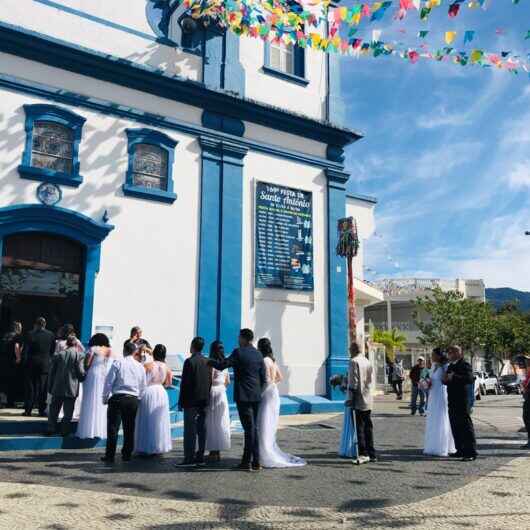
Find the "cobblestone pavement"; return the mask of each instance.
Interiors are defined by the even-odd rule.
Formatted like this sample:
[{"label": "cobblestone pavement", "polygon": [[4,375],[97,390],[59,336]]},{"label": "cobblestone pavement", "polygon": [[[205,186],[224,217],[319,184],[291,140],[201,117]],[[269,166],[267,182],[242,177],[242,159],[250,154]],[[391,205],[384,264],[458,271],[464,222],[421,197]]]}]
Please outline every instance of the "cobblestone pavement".
[{"label": "cobblestone pavement", "polygon": [[217,468],[185,472],[175,470],[171,464],[180,457],[180,449],[160,461],[139,461],[109,468],[97,463],[98,452],[12,453],[0,455],[0,529],[104,529],[139,528],[156,530],[177,529],[243,529],[256,530],[270,528],[322,529],[331,528],[437,528],[450,529],[465,527],[530,529],[530,457],[518,449],[523,437],[517,433],[521,401],[515,396],[489,397],[476,407],[475,416],[482,458],[471,464],[423,457],[420,451],[424,419],[410,416],[402,403],[387,398],[377,403],[376,436],[382,454],[380,463],[358,467],[335,457],[338,429],[319,428],[318,424],[338,427],[340,418],[332,416],[282,418],[281,446],[308,459],[309,465],[297,470],[274,470],[253,474],[230,471],[229,465],[236,463],[240,450],[240,437],[223,465]]}]

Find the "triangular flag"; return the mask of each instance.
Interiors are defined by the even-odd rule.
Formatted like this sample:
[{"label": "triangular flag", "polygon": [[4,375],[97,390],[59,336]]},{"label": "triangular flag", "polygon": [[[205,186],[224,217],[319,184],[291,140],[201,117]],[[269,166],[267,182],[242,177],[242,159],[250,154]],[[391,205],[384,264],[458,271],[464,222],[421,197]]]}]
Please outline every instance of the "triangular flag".
[{"label": "triangular flag", "polygon": [[422,30],[418,32],[418,37],[420,38],[424,38],[428,35],[429,31],[425,30]]},{"label": "triangular flag", "polygon": [[474,39],[475,31],[470,30],[466,30],[464,36],[464,45],[469,42],[470,42]]},{"label": "triangular flag", "polygon": [[450,44],[455,40],[457,33],[458,32],[452,31],[447,31],[449,32],[445,32],[445,40],[446,44]]}]

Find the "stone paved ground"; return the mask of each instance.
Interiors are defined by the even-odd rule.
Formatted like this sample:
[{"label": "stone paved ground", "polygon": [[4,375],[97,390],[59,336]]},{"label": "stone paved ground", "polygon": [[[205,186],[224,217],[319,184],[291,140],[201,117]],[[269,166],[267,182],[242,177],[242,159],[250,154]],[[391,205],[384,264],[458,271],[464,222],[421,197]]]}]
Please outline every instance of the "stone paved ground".
[{"label": "stone paved ground", "polygon": [[478,405],[475,414],[482,458],[471,464],[422,457],[420,451],[424,419],[410,416],[402,404],[388,399],[378,402],[375,420],[377,444],[381,451],[380,463],[357,467],[335,456],[339,429],[321,429],[307,420],[338,427],[340,418],[335,416],[284,418],[286,425],[279,437],[281,446],[308,459],[309,465],[300,469],[264,471],[258,475],[230,470],[240,453],[240,438],[223,464],[217,468],[186,472],[175,470],[171,464],[180,458],[180,449],[160,461],[140,461],[108,468],[98,462],[99,452],[12,453],[0,455],[0,529],[141,528],[163,530],[173,528],[247,528],[253,530],[269,528],[391,528],[448,528],[469,527],[530,529],[530,457],[518,449],[523,435],[518,434],[520,398],[513,396],[487,397]]}]

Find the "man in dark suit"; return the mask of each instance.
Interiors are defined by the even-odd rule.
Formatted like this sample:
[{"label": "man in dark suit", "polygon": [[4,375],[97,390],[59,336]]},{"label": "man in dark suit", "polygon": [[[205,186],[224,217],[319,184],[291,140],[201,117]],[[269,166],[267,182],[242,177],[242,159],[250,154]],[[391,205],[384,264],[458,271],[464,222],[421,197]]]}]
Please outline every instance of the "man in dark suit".
[{"label": "man in dark suit", "polygon": [[[179,399],[179,409],[184,411],[184,460],[176,467],[189,467],[199,465],[204,465],[204,457],[206,438],[206,428],[205,424],[206,410],[210,400],[211,378],[211,370],[206,359],[202,353],[204,346],[204,339],[196,336],[191,342],[191,357],[184,362],[181,381]],[[194,452],[198,443],[198,451]]]},{"label": "man in dark suit", "polygon": [[449,417],[454,440],[455,441],[456,453],[449,456],[456,457],[460,457],[464,461],[472,461],[476,459],[477,455],[476,442],[474,428],[470,413],[469,393],[468,389],[470,385],[474,384],[474,377],[471,365],[464,360],[461,348],[457,346],[453,346],[448,349],[448,357],[451,362],[445,375],[443,381],[447,386],[448,396],[448,405]]},{"label": "man in dark suit", "polygon": [[265,368],[262,354],[253,346],[254,335],[251,329],[241,329],[239,337],[239,348],[235,349],[231,356],[223,361],[209,361],[210,365],[221,370],[232,367],[234,371],[234,399],[237,405],[240,420],[244,430],[244,451],[241,464],[237,468],[248,471],[261,469],[259,455],[259,445],[257,429],[257,418],[263,389],[266,384]]},{"label": "man in dark suit", "polygon": [[38,406],[39,416],[46,417],[47,378],[50,364],[50,360],[55,351],[55,335],[50,331],[46,329],[46,321],[43,317],[39,317],[35,323],[34,329],[30,332],[28,336],[26,356],[25,379],[25,411],[22,415],[31,416],[33,407]]}]

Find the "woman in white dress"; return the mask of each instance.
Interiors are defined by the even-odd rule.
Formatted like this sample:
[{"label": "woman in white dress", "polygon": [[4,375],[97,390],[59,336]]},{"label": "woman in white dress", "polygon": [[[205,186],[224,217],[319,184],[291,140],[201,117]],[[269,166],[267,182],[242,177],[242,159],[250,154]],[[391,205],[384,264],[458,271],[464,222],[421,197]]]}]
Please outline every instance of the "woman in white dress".
[{"label": "woman in white dress", "polygon": [[[212,384],[210,394],[210,403],[206,413],[206,448],[209,452],[208,460],[212,462],[219,462],[221,458],[221,451],[229,450],[231,446],[230,421],[229,408],[226,389],[230,383],[230,377],[227,369],[221,371],[211,367],[212,373]],[[222,342],[218,341],[214,341],[210,347],[210,359],[220,362],[224,361],[224,346]]]},{"label": "woman in white dress", "polygon": [[307,463],[301,458],[285,453],[279,449],[276,439],[276,435],[278,427],[280,408],[280,397],[277,385],[282,379],[282,375],[274,359],[270,340],[267,338],[263,338],[258,341],[258,348],[264,358],[267,384],[263,392],[258,414],[258,428],[260,459],[260,464],[266,468],[279,468],[304,466]]},{"label": "woman in white dress", "polygon": [[144,364],[147,378],[147,388],[139,404],[136,420],[135,435],[135,453],[145,455],[159,455],[171,451],[172,447],[168,394],[165,388],[170,386],[172,382],[172,372],[166,364],[166,346],[157,343],[153,351],[153,362]]},{"label": "woman in white dress", "polygon": [[79,439],[91,439],[95,438],[106,439],[107,435],[107,405],[104,405],[102,400],[104,383],[111,364],[110,358],[111,354],[109,339],[105,334],[97,333],[90,339],[89,346],[89,350],[85,358],[85,367],[87,374],[83,386],[83,395],[81,400],[79,420],[76,435]]},{"label": "woman in white dress", "polygon": [[432,354],[432,369],[430,377],[429,402],[424,442],[424,454],[434,456],[445,457],[456,451],[448,414],[448,409],[447,390],[442,381],[443,376],[447,369],[447,358],[440,349],[436,348]]}]

